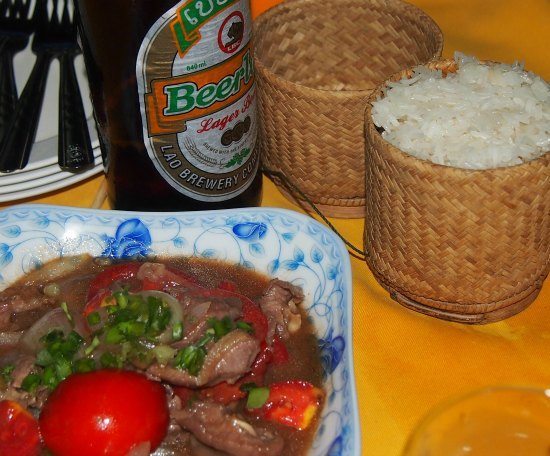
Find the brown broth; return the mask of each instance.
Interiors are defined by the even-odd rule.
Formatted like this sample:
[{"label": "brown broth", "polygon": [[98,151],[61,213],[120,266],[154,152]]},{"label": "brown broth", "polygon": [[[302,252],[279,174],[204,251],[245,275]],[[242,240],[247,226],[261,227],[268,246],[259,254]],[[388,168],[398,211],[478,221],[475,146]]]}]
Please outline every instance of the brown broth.
[{"label": "brown broth", "polygon": [[[269,277],[244,268],[226,263],[211,260],[181,257],[156,258],[155,260],[177,268],[196,278],[199,284],[208,287],[217,287],[220,282],[228,280],[236,284],[238,292],[252,299],[258,298],[268,286]],[[302,325],[299,331],[291,336],[290,343],[286,343],[290,358],[288,362],[281,365],[271,365],[266,375],[266,384],[278,381],[296,379],[308,381],[322,389],[322,371],[317,343],[313,326],[302,310]],[[61,293],[56,297],[57,303],[66,302],[71,312],[81,312],[86,304],[86,295],[93,277],[107,266],[103,260],[96,260],[90,257],[70,273],[52,281],[61,285]],[[318,422],[318,417],[305,431],[296,431],[287,427],[253,418],[260,422],[265,427],[270,427],[286,440],[284,455],[305,455],[311,445]],[[183,435],[177,441],[163,444],[163,454],[171,454],[184,456],[193,454],[187,447],[187,440]],[[43,288],[47,283],[41,282],[41,271],[34,271],[13,284],[13,288],[21,286]]]}]

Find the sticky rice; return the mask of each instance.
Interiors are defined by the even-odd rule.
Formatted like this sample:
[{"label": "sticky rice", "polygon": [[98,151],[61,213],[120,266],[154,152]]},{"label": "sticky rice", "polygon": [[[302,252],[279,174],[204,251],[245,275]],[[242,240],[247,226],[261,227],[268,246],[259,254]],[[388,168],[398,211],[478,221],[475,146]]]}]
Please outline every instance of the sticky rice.
[{"label": "sticky rice", "polygon": [[458,53],[454,56],[459,70],[454,73],[448,73],[445,78],[440,70],[431,70],[423,66],[416,68],[412,77],[388,84],[381,98],[373,103],[372,116],[374,124],[383,130],[382,135],[388,142],[409,154],[438,164],[467,169],[485,169],[517,165],[537,158],[550,151],[550,85],[535,74],[525,71],[522,64],[481,63],[474,58]]}]

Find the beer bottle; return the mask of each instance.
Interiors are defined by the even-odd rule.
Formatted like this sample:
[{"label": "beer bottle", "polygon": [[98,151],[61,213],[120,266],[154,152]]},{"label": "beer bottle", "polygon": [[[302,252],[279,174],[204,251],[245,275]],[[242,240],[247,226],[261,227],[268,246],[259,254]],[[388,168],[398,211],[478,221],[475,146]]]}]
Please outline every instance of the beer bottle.
[{"label": "beer bottle", "polygon": [[260,204],[262,183],[256,141],[258,132],[253,62],[251,52],[251,20],[249,0],[77,0],[82,45],[108,184],[108,195],[113,208],[127,210],[191,210],[254,206]]}]

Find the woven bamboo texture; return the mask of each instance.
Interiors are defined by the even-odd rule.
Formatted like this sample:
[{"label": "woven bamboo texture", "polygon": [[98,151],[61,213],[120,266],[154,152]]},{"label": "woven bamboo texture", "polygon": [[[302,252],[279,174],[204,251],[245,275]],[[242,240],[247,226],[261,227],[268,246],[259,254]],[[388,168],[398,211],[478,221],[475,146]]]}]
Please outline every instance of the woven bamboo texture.
[{"label": "woven bamboo texture", "polygon": [[[524,309],[535,299],[550,268],[550,151],[538,159],[520,165],[486,170],[467,170],[438,165],[410,156],[382,139],[371,119],[371,104],[382,92],[377,89],[370,100],[365,114],[366,134],[366,191],[368,195],[365,220],[365,250],[367,261],[377,280],[389,291],[393,299],[410,308],[435,317],[467,323],[486,323],[503,319]],[[454,63],[444,61],[428,65],[447,71],[455,71]],[[411,72],[405,71],[389,79],[396,80]]]},{"label": "woven bamboo texture", "polygon": [[364,138],[364,110],[368,96],[376,86],[396,71],[440,57],[443,44],[441,31],[431,18],[414,6],[397,0],[335,0],[321,4],[316,0],[291,0],[280,4],[259,17],[255,24],[255,59],[261,123],[259,134],[259,143],[265,167],[282,173],[328,215],[338,217],[363,217],[365,201]]}]

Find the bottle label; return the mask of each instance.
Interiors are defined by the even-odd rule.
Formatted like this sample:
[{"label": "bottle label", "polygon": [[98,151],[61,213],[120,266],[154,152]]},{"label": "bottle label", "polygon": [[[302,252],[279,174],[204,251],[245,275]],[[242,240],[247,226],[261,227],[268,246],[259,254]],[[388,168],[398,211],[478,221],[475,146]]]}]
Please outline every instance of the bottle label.
[{"label": "bottle label", "polygon": [[257,130],[257,112],[253,60],[250,47],[251,27],[249,0],[186,0],[177,4],[156,21],[143,40],[138,56],[136,68],[144,140],[149,156],[159,172],[172,187],[189,197],[202,201],[223,201],[237,196],[250,186],[258,169],[259,157],[256,150]]}]

